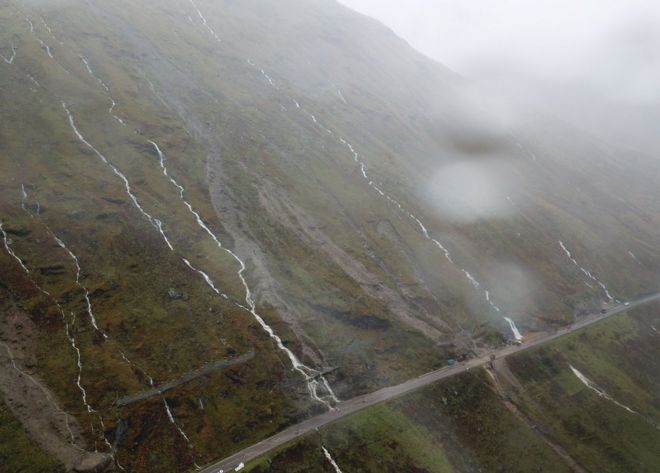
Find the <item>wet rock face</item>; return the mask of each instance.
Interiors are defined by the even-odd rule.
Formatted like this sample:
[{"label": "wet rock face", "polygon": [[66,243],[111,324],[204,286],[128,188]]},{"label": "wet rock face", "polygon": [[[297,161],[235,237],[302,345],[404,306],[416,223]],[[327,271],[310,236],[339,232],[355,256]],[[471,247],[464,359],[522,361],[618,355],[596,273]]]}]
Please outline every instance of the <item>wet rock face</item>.
[{"label": "wet rock face", "polygon": [[168,290],[168,294],[170,298],[176,300],[181,299],[185,296],[183,294],[174,288],[169,288]]},{"label": "wet rock face", "polygon": [[112,457],[108,454],[101,453],[95,452],[97,453],[86,453],[79,459],[73,467],[73,471],[80,473],[99,473],[109,471],[112,460]]}]

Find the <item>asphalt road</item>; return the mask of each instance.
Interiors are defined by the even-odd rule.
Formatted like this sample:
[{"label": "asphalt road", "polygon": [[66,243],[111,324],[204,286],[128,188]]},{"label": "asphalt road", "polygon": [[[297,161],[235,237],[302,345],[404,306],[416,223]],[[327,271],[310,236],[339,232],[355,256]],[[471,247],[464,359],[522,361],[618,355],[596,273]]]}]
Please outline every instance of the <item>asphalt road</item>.
[{"label": "asphalt road", "polygon": [[[269,452],[274,449],[311,431],[368,407],[399,397],[441,380],[487,364],[491,359],[489,354],[431,372],[422,375],[395,386],[387,387],[374,392],[353,398],[339,403],[334,410],[318,415],[286,429],[233,455],[200,470],[201,473],[217,473],[234,471],[242,463],[246,463]],[[583,317],[577,322],[554,332],[525,342],[521,345],[513,345],[497,351],[492,352],[498,359],[544,344],[612,316],[655,300],[660,300],[660,292],[620,305],[608,310],[605,314],[600,313]]]}]

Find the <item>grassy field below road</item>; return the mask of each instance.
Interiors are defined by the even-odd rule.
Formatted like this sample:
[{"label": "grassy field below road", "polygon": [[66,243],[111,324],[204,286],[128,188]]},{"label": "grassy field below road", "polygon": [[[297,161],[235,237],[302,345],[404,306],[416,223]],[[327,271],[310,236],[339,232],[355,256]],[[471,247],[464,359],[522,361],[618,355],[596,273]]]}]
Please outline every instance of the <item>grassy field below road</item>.
[{"label": "grassy field below road", "polygon": [[[523,387],[514,391],[523,413],[543,428],[546,433],[588,471],[619,473],[627,471],[654,473],[660,464],[660,369],[660,335],[651,328],[660,321],[660,305],[656,302],[613,317],[582,331],[576,332],[550,344],[507,359],[511,372]],[[612,399],[608,400],[583,384],[571,369],[572,365]]]},{"label": "grassy field below road", "polygon": [[249,465],[249,472],[332,471],[323,456],[321,445],[327,448],[343,471],[360,472],[397,472],[401,471],[442,473],[470,471],[509,472],[529,473],[540,464],[545,472],[570,472],[552,450],[533,434],[527,426],[509,413],[492,388],[485,373],[481,369],[434,385],[416,393],[383,405],[375,406],[322,429],[319,434],[311,434],[303,439]]}]

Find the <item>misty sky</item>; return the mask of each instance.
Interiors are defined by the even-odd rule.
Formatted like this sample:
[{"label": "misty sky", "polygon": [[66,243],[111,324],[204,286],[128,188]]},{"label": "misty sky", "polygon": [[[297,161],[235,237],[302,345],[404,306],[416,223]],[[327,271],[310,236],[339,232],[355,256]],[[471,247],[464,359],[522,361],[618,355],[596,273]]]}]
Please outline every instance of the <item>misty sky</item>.
[{"label": "misty sky", "polygon": [[655,124],[660,124],[660,0],[406,0],[339,0],[344,4],[380,20],[420,51],[481,84],[527,100],[534,100],[554,113],[593,132],[612,137],[613,131],[639,148],[653,149],[660,144]]}]

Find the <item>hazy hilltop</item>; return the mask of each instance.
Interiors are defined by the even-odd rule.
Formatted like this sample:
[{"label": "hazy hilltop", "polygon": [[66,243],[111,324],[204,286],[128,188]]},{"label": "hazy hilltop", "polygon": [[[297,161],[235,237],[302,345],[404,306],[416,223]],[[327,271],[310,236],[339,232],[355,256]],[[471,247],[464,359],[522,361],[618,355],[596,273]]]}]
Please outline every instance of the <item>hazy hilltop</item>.
[{"label": "hazy hilltop", "polygon": [[[426,373],[457,357],[473,356],[514,341],[518,329],[525,335],[555,328],[656,289],[660,265],[659,162],[592,138],[540,114],[514,110],[472,89],[463,78],[416,52],[384,26],[329,0],[11,1],[0,4],[0,210],[5,250],[0,253],[1,349],[0,384],[7,409],[40,447],[70,469],[83,451],[115,452],[116,465],[134,472],[184,471],[226,456],[343,400]],[[124,406],[122,399],[170,381],[175,387]],[[243,355],[240,363],[202,373],[196,370]],[[14,453],[10,471],[19,471],[26,453]],[[16,452],[33,451],[26,440]]]}]

